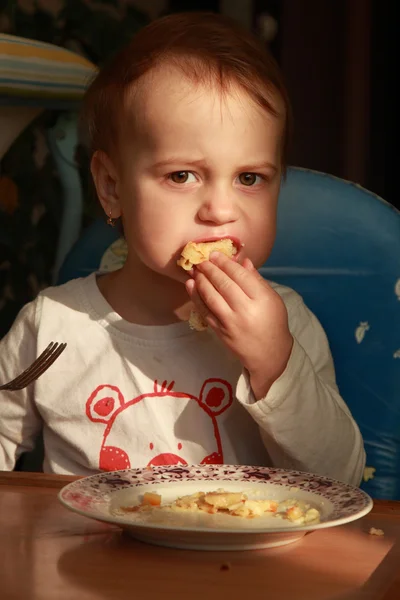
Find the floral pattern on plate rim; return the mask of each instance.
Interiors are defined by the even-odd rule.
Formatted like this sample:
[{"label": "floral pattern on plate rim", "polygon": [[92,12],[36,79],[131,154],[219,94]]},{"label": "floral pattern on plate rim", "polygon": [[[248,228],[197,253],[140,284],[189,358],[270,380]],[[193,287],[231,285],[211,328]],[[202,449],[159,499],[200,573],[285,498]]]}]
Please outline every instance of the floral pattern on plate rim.
[{"label": "floral pattern on plate rim", "polygon": [[336,480],[299,471],[293,471],[275,468],[263,467],[220,465],[182,466],[165,466],[152,468],[130,469],[113,472],[106,472],[83,478],[67,485],[60,494],[63,500],[73,508],[84,510],[94,509],[109,502],[111,493],[129,487],[135,487],[151,484],[167,484],[191,481],[200,482],[214,480],[219,483],[225,481],[251,482],[256,483],[265,482],[311,492],[331,501],[334,506],[334,510],[329,520],[352,516],[364,509],[370,502],[369,496],[362,490]]}]

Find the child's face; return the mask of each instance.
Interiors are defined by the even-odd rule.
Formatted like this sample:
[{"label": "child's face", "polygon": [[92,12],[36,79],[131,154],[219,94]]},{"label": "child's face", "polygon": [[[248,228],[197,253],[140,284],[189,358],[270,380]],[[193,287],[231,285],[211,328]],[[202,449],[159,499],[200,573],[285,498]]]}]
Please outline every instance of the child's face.
[{"label": "child's face", "polygon": [[280,186],[283,119],[272,116],[257,106],[245,92],[235,89],[223,98],[217,90],[195,85],[176,70],[169,69],[152,75],[143,89],[132,101],[124,124],[119,151],[116,193],[129,250],[152,270],[183,282],[188,277],[176,263],[182,249],[188,241],[205,241],[228,236],[244,246],[240,256],[248,256],[257,267],[266,260],[272,248],[275,235],[277,201]]}]

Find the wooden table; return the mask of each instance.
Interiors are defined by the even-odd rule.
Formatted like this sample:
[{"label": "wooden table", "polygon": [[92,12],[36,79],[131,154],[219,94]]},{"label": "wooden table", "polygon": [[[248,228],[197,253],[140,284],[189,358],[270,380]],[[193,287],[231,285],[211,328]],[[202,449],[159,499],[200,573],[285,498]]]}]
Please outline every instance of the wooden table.
[{"label": "wooden table", "polygon": [[[276,549],[244,552],[198,552],[166,549],[134,541],[115,527],[89,520],[66,510],[57,500],[57,491],[73,478],[40,474],[0,472],[0,599],[5,600],[131,600],[178,600],[185,598],[192,600],[251,600],[255,599],[284,600],[346,600],[365,599],[400,600],[400,502],[377,501],[371,514],[349,525],[313,532],[297,543]],[[385,533],[384,537],[369,536],[370,527],[382,528]]]}]

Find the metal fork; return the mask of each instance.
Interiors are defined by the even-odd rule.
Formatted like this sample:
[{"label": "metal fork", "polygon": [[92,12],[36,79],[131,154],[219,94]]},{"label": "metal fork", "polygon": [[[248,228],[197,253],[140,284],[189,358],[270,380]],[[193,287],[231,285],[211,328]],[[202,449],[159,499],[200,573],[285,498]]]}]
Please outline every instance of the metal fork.
[{"label": "metal fork", "polygon": [[11,390],[13,391],[20,390],[26,387],[31,383],[39,378],[54,362],[61,354],[63,352],[67,345],[66,343],[51,342],[48,346],[30,366],[17,377],[7,383],[0,386],[0,390]]}]

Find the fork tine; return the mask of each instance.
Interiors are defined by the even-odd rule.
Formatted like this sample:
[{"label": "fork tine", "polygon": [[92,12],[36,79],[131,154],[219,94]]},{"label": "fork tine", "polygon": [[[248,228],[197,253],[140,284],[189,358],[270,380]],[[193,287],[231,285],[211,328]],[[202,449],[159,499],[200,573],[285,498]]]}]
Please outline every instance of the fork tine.
[{"label": "fork tine", "polygon": [[42,362],[40,366],[36,369],[34,375],[31,379],[31,381],[36,380],[49,368],[62,353],[67,345],[62,343],[46,360]]},{"label": "fork tine", "polygon": [[52,341],[47,347],[36,359],[32,364],[15,378],[5,385],[17,385],[33,372],[37,367],[41,365],[42,361],[46,359],[54,350],[59,344]]},{"label": "fork tine", "polygon": [[53,363],[60,355],[64,350],[67,344],[60,344],[56,343],[53,347],[50,354],[49,353],[36,363],[34,369],[28,370],[24,373],[19,376],[16,381],[11,382],[12,386],[14,390],[21,389],[25,387],[30,383],[38,379]]},{"label": "fork tine", "polygon": [[0,386],[0,390],[8,389],[9,390],[21,390],[35,380],[48,369],[64,350],[67,345],[66,343],[59,344],[56,342],[51,342],[49,345],[29,367],[13,380],[2,386]]}]

